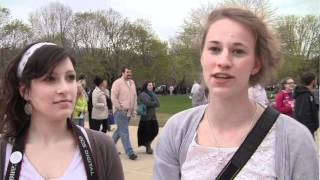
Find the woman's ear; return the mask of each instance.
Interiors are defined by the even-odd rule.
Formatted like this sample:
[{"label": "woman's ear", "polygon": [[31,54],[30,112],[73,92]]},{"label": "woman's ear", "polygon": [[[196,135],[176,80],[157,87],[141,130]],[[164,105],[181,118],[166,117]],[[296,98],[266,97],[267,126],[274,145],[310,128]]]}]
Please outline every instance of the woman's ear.
[{"label": "woman's ear", "polygon": [[256,57],[254,66],[251,72],[251,76],[256,75],[260,70],[262,66],[261,63],[261,61],[258,57],[257,59]]},{"label": "woman's ear", "polygon": [[28,92],[25,84],[20,83],[19,86],[19,92],[22,98],[23,97],[27,102],[29,99],[29,93]]}]

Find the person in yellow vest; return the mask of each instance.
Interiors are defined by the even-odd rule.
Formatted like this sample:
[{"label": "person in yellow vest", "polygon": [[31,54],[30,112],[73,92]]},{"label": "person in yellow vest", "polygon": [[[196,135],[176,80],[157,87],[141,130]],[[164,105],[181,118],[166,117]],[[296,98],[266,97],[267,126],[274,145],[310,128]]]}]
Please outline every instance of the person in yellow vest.
[{"label": "person in yellow vest", "polygon": [[77,97],[75,107],[73,114],[73,120],[75,124],[80,126],[84,127],[84,116],[86,112],[87,114],[88,108],[87,99],[85,95],[85,92],[83,88],[81,83],[78,83],[77,86]]}]

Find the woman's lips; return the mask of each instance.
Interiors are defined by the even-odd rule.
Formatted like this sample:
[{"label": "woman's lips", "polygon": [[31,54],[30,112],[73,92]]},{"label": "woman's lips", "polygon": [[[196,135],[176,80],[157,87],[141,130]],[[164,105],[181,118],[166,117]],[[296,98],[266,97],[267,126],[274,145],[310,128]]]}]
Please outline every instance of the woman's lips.
[{"label": "woman's lips", "polygon": [[221,79],[230,79],[235,77],[227,73],[215,73],[212,75],[214,78]]}]

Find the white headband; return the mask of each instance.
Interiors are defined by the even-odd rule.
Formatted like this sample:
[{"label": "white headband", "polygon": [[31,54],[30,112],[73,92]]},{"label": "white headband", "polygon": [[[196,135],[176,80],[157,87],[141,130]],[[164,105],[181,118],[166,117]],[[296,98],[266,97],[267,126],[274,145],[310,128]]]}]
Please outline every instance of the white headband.
[{"label": "white headband", "polygon": [[23,55],[20,61],[18,66],[17,73],[18,78],[21,78],[23,70],[24,70],[25,66],[27,63],[29,59],[34,53],[36,50],[45,45],[55,45],[57,44],[46,42],[40,42],[42,43],[38,43],[33,45],[29,48],[28,49]]}]

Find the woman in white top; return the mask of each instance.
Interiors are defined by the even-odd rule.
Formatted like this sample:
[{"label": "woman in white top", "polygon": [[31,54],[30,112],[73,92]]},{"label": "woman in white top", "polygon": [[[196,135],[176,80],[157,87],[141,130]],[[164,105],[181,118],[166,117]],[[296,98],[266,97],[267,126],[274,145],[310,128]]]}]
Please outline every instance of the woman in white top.
[{"label": "woman in white top", "polygon": [[[187,180],[204,180],[215,179],[226,165],[239,147],[265,110],[266,109],[248,98],[248,88],[260,82],[265,78],[270,75],[271,71],[281,59],[279,48],[276,41],[264,23],[250,11],[238,8],[220,8],[211,12],[205,25],[201,46],[201,57],[200,61],[202,68],[203,78],[209,90],[209,103],[177,114],[170,119],[162,131],[155,153],[155,163],[154,180],[176,180],[180,179]],[[317,159],[315,145],[309,132],[302,126],[292,120],[288,116],[280,115],[276,122],[279,126],[273,126],[251,158],[236,176],[235,179],[300,179],[304,177],[312,179],[318,176],[316,163]],[[297,144],[304,145],[303,147],[285,143],[293,135],[301,137],[304,141],[296,139]],[[291,123],[285,128],[289,127],[295,131],[289,133],[279,128],[282,123]],[[286,167],[282,167],[288,155],[291,158]],[[276,150],[276,142],[285,148]],[[301,159],[297,152],[307,154]],[[294,153],[286,155],[288,149]],[[282,159],[276,163],[276,157]]]},{"label": "woman in white top", "polygon": [[108,115],[107,96],[109,96],[107,89],[107,81],[98,76],[96,76],[94,80],[94,82],[96,86],[92,94],[92,111],[91,116],[93,125],[92,129],[99,131],[102,124],[102,129],[101,131],[105,133],[109,129],[108,126],[108,119],[107,121]]},{"label": "woman in white top", "polygon": [[[120,160],[113,142],[110,137],[102,133],[82,128],[73,124],[70,119],[75,106],[77,92],[77,88],[75,66],[75,59],[63,48],[52,43],[44,42],[31,44],[23,50],[8,65],[4,77],[4,84],[6,88],[1,92],[0,96],[5,98],[0,101],[0,179],[13,180],[25,180],[29,179],[38,180],[46,180],[50,179],[69,180],[73,179],[82,180],[115,179],[123,180],[123,174]],[[105,162],[101,163],[100,159],[104,159]]]},{"label": "woman in white top", "polygon": [[264,107],[267,107],[269,104],[269,102],[265,88],[261,85],[260,84],[256,84],[256,85],[249,88],[248,91],[249,98],[253,100],[258,103]]}]

